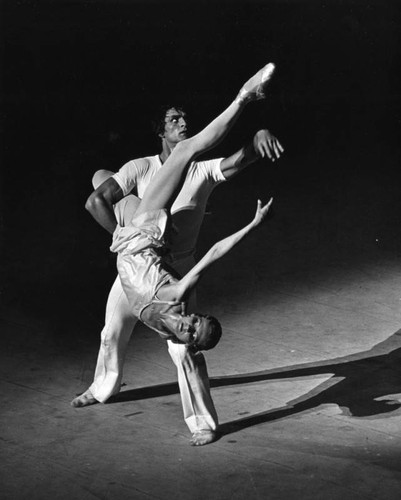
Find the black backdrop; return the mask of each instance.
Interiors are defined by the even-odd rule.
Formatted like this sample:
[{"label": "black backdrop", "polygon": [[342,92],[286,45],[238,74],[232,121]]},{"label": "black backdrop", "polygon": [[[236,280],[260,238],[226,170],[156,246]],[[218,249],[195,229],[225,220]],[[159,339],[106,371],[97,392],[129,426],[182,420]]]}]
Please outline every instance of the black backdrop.
[{"label": "black backdrop", "polygon": [[[329,197],[348,176],[364,185],[380,183],[383,198],[371,200],[387,208],[380,213],[389,229],[382,241],[387,249],[399,251],[401,241],[395,230],[401,221],[401,201],[394,187],[399,184],[400,96],[400,7],[397,1],[314,1],[308,0],[199,2],[185,1],[6,1],[1,1],[2,124],[3,128],[2,160],[3,256],[2,276],[7,306],[40,312],[43,303],[59,304],[55,309],[71,308],[77,297],[91,295],[101,306],[114,272],[114,260],[108,253],[109,237],[91,219],[84,209],[92,174],[98,168],[118,169],[123,162],[141,155],[155,153],[159,146],[149,127],[149,117],[159,104],[179,101],[189,109],[193,130],[199,129],[233,97],[244,80],[269,60],[276,61],[279,70],[271,90],[272,101],[261,107],[252,105],[231,135],[213,155],[229,153],[259,126],[270,126],[286,146],[286,156],[278,170],[259,168],[257,175],[247,172],[235,186],[257,192],[266,184],[276,197],[288,190],[324,191]],[[330,204],[325,196],[315,209],[325,211]],[[229,202],[233,190],[224,189],[225,204]]]}]

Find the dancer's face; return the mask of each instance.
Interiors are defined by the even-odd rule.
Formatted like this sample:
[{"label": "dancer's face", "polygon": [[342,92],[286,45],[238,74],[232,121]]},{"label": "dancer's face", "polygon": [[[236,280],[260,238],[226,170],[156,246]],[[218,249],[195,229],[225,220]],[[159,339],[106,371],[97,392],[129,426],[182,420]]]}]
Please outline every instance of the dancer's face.
[{"label": "dancer's face", "polygon": [[195,314],[189,315],[172,315],[164,318],[164,321],[169,330],[182,342],[188,345],[203,345],[207,338],[209,329],[209,320],[203,316],[199,316]]},{"label": "dancer's face", "polygon": [[174,147],[178,143],[187,138],[187,133],[188,133],[186,117],[185,113],[176,109],[177,108],[171,108],[166,112],[165,121],[165,127],[164,132],[161,136],[169,145],[170,147]]}]

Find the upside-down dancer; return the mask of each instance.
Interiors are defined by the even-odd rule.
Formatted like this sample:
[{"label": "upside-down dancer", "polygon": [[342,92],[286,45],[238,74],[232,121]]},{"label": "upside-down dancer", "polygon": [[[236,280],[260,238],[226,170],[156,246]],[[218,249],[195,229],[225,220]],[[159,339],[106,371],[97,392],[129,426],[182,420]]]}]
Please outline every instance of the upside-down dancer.
[{"label": "upside-down dancer", "polygon": [[[226,253],[250,231],[262,221],[268,211],[271,201],[263,208],[259,201],[255,217],[251,223],[236,233],[216,244],[194,268],[181,279],[174,278],[166,269],[161,260],[158,252],[164,245],[163,236],[166,230],[168,218],[166,210],[170,209],[188,166],[195,157],[217,144],[229,130],[247,102],[263,98],[263,91],[273,72],[274,66],[270,63],[246,83],[235,100],[225,111],[200,133],[190,139],[183,140],[174,150],[163,166],[155,176],[139,204],[134,219],[125,227],[118,227],[114,234],[112,249],[118,252],[118,268],[121,280],[133,314],[164,338],[175,339],[188,345],[194,350],[206,350],[216,345],[222,333],[217,320],[208,316],[198,315],[187,315],[185,301],[203,273],[211,264]],[[193,444],[206,444],[201,442]]]}]

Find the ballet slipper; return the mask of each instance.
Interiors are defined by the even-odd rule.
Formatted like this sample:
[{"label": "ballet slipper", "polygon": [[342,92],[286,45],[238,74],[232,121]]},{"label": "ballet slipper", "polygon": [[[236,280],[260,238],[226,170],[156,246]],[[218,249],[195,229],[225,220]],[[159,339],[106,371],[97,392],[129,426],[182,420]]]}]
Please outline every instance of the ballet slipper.
[{"label": "ballet slipper", "polygon": [[236,98],[235,102],[240,103],[245,103],[258,100],[265,99],[265,90],[268,84],[274,73],[275,69],[275,63],[269,63],[261,69],[251,78],[244,84]]}]

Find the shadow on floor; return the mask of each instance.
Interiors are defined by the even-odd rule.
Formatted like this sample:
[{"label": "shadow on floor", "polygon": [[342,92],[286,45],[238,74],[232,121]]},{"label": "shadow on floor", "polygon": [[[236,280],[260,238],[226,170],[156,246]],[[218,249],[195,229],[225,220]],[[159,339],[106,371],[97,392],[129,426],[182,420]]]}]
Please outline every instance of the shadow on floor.
[{"label": "shadow on floor", "polygon": [[[387,414],[401,407],[401,401],[392,399],[390,395],[401,393],[401,330],[397,330],[393,335],[370,350],[337,359],[269,370],[243,375],[228,376],[210,379],[211,387],[217,387],[294,378],[305,378],[332,373],[332,377],[309,392],[279,408],[274,409],[222,424],[219,428],[221,435],[227,435],[249,427],[287,417],[328,404],[337,404],[342,410],[344,414],[356,417],[368,417]],[[109,404],[171,395],[179,392],[178,384],[172,383],[124,391],[109,400]]]}]

